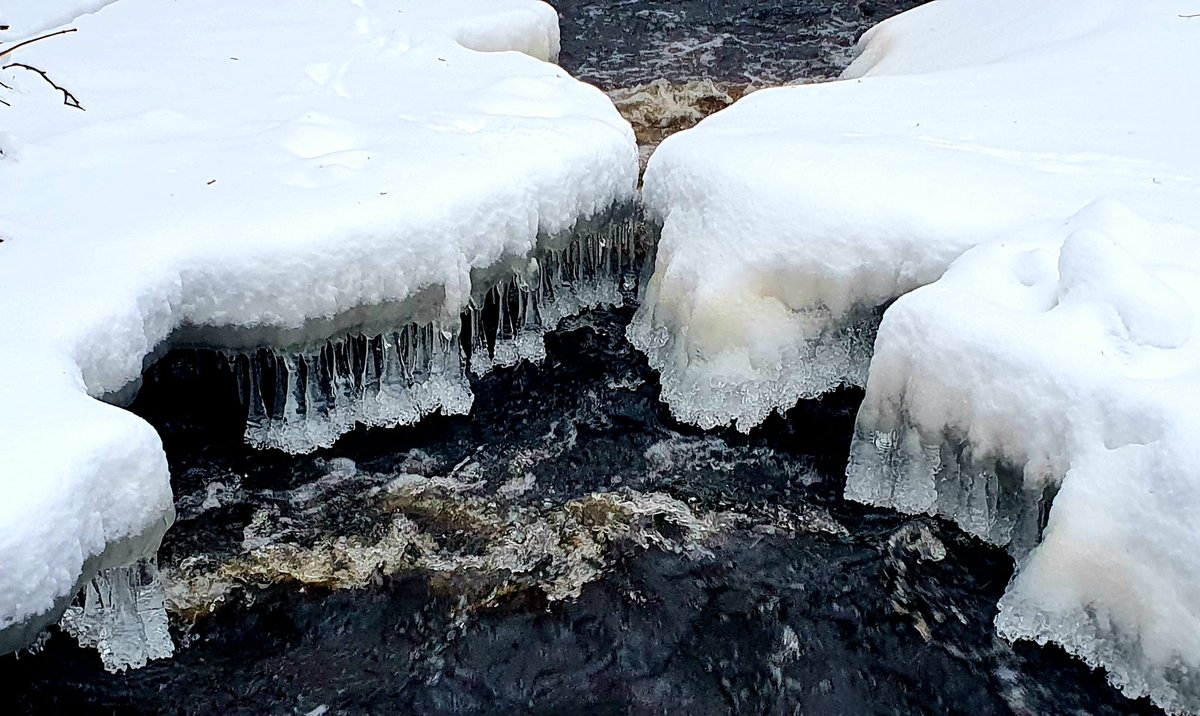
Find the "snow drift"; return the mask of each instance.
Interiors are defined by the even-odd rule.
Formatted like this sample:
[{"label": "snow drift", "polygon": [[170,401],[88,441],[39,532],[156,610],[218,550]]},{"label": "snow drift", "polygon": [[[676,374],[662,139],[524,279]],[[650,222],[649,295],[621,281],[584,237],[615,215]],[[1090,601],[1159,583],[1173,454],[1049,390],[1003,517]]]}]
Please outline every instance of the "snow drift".
[{"label": "snow drift", "polygon": [[[464,309],[499,284],[536,277],[541,262],[595,267],[616,250],[604,241],[636,193],[637,151],[631,130],[602,94],[548,63],[558,51],[557,17],[551,7],[529,0],[239,2],[215,0],[42,3],[30,1],[4,12],[13,26],[3,40],[29,36],[61,19],[55,12],[99,10],[74,21],[77,32],[21,48],[12,59],[37,66],[80,101],[84,111],[63,105],[63,94],[32,72],[15,67],[3,73],[0,146],[0,562],[0,651],[19,647],[59,614],[84,582],[101,572],[70,627],[86,642],[130,624],[97,628],[96,618],[157,600],[151,556],[172,515],[171,489],[160,441],[149,424],[95,398],[129,391],[149,359],[175,339],[243,349],[294,349],[264,339],[321,341],[373,321],[405,334],[421,330],[426,354],[445,346]],[[429,397],[416,413],[462,405],[462,394]],[[578,306],[590,299],[555,284],[550,293]],[[162,653],[153,643],[140,655],[117,657],[114,668]],[[410,360],[404,386],[432,363]],[[145,636],[162,625],[133,627]]]}]

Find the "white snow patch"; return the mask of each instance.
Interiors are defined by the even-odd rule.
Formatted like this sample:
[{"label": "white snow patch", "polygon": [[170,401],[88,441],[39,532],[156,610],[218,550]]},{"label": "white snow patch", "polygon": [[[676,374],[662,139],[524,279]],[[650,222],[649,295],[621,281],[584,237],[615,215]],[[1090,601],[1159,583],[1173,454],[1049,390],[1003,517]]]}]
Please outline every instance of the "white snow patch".
[{"label": "white snow patch", "polygon": [[632,131],[602,94],[547,63],[558,51],[557,16],[549,6],[530,0],[487,0],[246,3],[233,0],[120,0],[90,15],[101,3],[7,2],[4,14],[22,36],[67,18],[78,31],[19,49],[14,58],[38,66],[79,99],[86,111],[71,109],[42,78],[16,67],[0,74],[8,107],[0,106],[0,366],[0,651],[34,622],[52,620],[90,570],[111,566],[93,559],[118,539],[154,533],[173,511],[166,462],[155,430],[133,415],[94,399],[136,381],[148,356],[178,328],[291,330],[317,320],[433,294],[428,320],[456,320],[473,295],[472,272],[529,259],[540,241],[634,198],[638,157]]},{"label": "white snow patch", "polygon": [[[1145,217],[1200,224],[1200,142],[1196,141],[1195,117],[1200,116],[1200,52],[1193,3],[1182,0],[940,0],[882,23],[863,37],[860,57],[838,82],[758,91],[664,142],[649,161],[643,190],[647,218],[661,227],[656,266],[629,336],[661,374],[663,397],[678,418],[707,427],[730,424],[747,430],[775,411],[843,384],[863,384],[878,308],[937,277],[967,248],[1039,219],[1068,217],[1098,198],[1117,199]],[[1132,319],[1138,331],[1174,330],[1151,311]]]},{"label": "white snow patch", "polygon": [[0,43],[8,43],[23,40],[70,23],[84,15],[96,12],[117,0],[29,0],[19,1],[6,3],[4,7],[0,7],[0,27],[7,26],[8,30],[0,31]]}]

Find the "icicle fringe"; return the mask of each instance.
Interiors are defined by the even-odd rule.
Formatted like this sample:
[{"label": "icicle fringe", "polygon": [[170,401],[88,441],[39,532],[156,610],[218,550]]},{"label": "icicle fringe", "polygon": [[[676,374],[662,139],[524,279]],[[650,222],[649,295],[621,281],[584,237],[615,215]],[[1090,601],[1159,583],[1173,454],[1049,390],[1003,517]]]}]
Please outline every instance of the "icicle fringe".
[{"label": "icicle fringe", "polygon": [[237,374],[239,394],[246,411],[245,439],[251,446],[299,454],[330,446],[357,425],[389,427],[414,423],[434,412],[466,415],[474,401],[467,374],[479,375],[526,360],[537,362],[545,357],[544,335],[567,317],[599,305],[621,305],[623,292],[637,288],[635,224],[631,217],[612,222],[600,231],[579,234],[561,248],[542,250],[524,274],[515,272],[468,306],[457,325],[411,324],[377,335],[354,334],[332,339],[315,348],[291,351],[268,348],[226,355]]}]

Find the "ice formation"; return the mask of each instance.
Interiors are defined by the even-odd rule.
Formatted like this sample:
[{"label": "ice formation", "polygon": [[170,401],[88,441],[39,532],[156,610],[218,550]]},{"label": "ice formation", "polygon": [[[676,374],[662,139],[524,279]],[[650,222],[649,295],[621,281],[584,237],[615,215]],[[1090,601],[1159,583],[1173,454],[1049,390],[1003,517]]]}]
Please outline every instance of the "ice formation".
[{"label": "ice formation", "polygon": [[1182,0],[1020,0],[1015,2],[940,0],[884,22],[863,37],[859,56],[840,81],[756,91],[690,129],[667,138],[647,163],[644,186],[646,220],[662,228],[654,270],[629,336],[661,374],[663,397],[678,418],[705,426],[731,424],[746,430],[776,410],[840,384],[861,384],[878,311],[900,295],[937,279],[964,250],[1038,218],[1065,218],[1099,197],[1116,198],[1150,218],[1191,217],[1196,200],[1195,73],[1200,51],[1189,3]]},{"label": "ice formation", "polygon": [[[589,272],[593,256],[562,258],[575,227],[602,239],[601,227],[635,199],[638,164],[633,132],[605,96],[549,63],[558,52],[557,14],[533,0],[297,2],[22,0],[4,6],[3,48],[70,18],[77,32],[19,48],[10,58],[36,66],[79,99],[86,112],[63,105],[63,96],[38,75],[15,68],[1,72],[0,175],[0,533],[0,652],[19,647],[60,615],[75,592],[113,562],[116,543],[127,557],[151,553],[172,513],[170,483],[159,437],[145,421],[96,399],[126,391],[159,350],[203,338],[211,346],[258,357],[243,362],[248,393],[264,400],[251,419],[261,440],[324,442],[348,420],[397,420],[436,403],[452,411],[466,404],[456,334],[463,311],[516,273],[549,281],[567,271]],[[599,282],[560,290],[535,307],[541,320],[559,310],[612,296]],[[366,375],[366,357],[408,360],[397,374]],[[390,403],[369,407],[360,399],[377,379],[386,383]],[[297,418],[310,407],[334,416],[328,423]],[[508,333],[488,359],[507,360]],[[312,372],[338,384],[307,380]]]},{"label": "ice formation", "polygon": [[553,329],[563,318],[598,305],[621,305],[623,290],[633,283],[636,263],[633,219],[612,217],[600,229],[590,228],[576,233],[562,246],[545,248],[536,259],[471,302],[460,324],[408,324],[393,331],[370,335],[356,334],[323,341],[308,349],[265,349],[228,356],[237,373],[242,400],[247,409],[246,440],[254,446],[298,453],[329,446],[356,425],[389,426],[414,423],[430,413],[467,414],[473,399],[467,377],[467,362],[472,373],[480,374],[524,360],[538,361],[545,357],[544,332]]},{"label": "ice formation", "polygon": [[883,317],[848,469],[847,496],[864,502],[945,516],[979,537],[1010,548],[1019,566],[1001,602],[996,627],[1005,638],[1055,642],[1108,673],[1111,681],[1133,697],[1146,695],[1171,712],[1200,712],[1200,455],[1196,448],[1200,416],[1200,231],[1190,225],[1149,221],[1117,203],[1100,200],[1065,222],[1046,222],[969,251],[937,282],[900,298]]},{"label": "ice formation", "polygon": [[143,666],[150,660],[170,657],[174,652],[174,645],[169,633],[164,588],[154,559],[141,559],[129,565],[103,570],[88,583],[81,596],[81,604],[68,607],[60,622],[61,628],[75,638],[81,646],[96,648],[106,669],[116,671]]}]

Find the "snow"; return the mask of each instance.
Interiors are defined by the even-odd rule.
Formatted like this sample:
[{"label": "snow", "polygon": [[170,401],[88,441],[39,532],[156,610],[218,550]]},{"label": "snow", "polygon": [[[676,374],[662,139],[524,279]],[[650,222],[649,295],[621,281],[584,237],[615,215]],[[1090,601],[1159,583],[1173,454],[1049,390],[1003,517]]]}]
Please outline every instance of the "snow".
[{"label": "snow", "polygon": [[8,26],[7,30],[0,32],[0,42],[8,43],[27,39],[71,22],[85,14],[93,13],[116,0],[40,0],[40,2],[28,1],[8,4],[9,6],[0,8],[0,27]]},{"label": "snow", "polygon": [[661,229],[655,265],[629,336],[661,374],[664,399],[678,418],[707,427],[732,424],[745,431],[776,411],[844,384],[866,385],[848,470],[847,497],[908,512],[938,514],[1014,554],[1018,568],[999,606],[996,628],[1004,638],[1054,642],[1097,667],[1130,696],[1146,695],[1168,711],[1200,713],[1200,451],[1200,142],[1194,141],[1200,108],[1200,19],[1183,0],[939,0],[880,24],[863,37],[858,57],[839,82],[757,92],[663,143],[648,163],[644,191],[646,216]]},{"label": "snow", "polygon": [[631,130],[602,94],[548,63],[558,51],[557,15],[533,0],[334,0],[247,4],[233,0],[58,2],[7,3],[5,42],[35,34],[76,13],[99,10],[70,22],[78,31],[18,49],[10,59],[37,66],[74,95],[86,111],[64,106],[62,95],[32,72],[13,67],[2,74],[0,159],[0,530],[0,652],[20,646],[30,628],[54,619],[72,594],[97,572],[151,556],[173,512],[166,460],[156,431],[137,417],[96,399],[134,388],[145,363],[183,334],[243,350],[261,345],[262,336],[319,340],[314,330],[369,320],[457,327],[460,313],[494,283],[536,266],[534,252],[570,249],[553,244],[635,198],[638,155]]},{"label": "snow", "polygon": [[937,279],[964,250],[1040,218],[1066,218],[1099,197],[1116,199],[1150,219],[1200,220],[1196,189],[1200,144],[1194,141],[1200,43],[1200,19],[1181,17],[1195,8],[1182,0],[1050,0],[990,1],[940,0],[882,23],[862,38],[861,55],[838,82],[756,91],[694,128],[667,138],[649,161],[643,186],[647,220],[662,227],[654,271],[629,336],[660,373],[664,398],[677,418],[706,427],[732,424],[746,431],[776,411],[844,384],[863,385],[879,311],[898,296]]},{"label": "snow", "polygon": [[1195,445],[1200,429],[1200,230],[1180,224],[1149,221],[1120,204],[1102,199],[1065,221],[1047,221],[968,251],[936,282],[900,298],[883,316],[853,446],[846,493],[849,498],[913,512],[939,513],[987,541],[1010,546],[1019,568],[1001,601],[996,626],[1004,637],[1056,642],[1108,674],[1131,697],[1146,695],[1170,711],[1200,712],[1200,640],[1200,452]]}]

